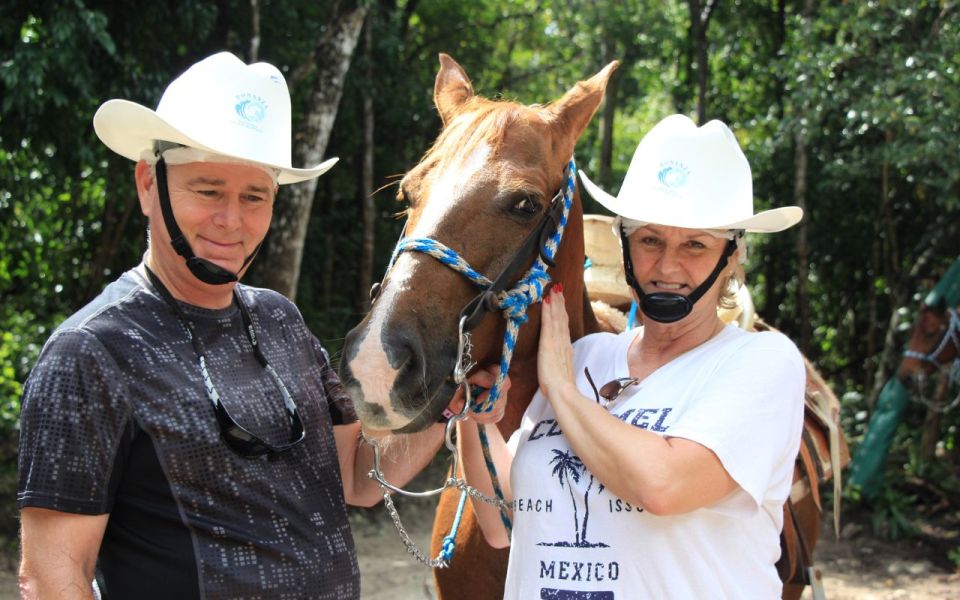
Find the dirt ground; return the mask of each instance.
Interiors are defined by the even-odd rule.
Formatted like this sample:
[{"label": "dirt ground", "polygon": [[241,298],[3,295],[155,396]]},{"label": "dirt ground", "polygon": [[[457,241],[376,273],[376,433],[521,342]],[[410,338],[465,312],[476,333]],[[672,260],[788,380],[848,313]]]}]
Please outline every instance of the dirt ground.
[{"label": "dirt ground", "polygon": [[[841,541],[835,542],[829,518],[824,521],[824,530],[816,550],[815,562],[823,575],[825,597],[829,600],[960,600],[960,573],[946,556],[947,550],[960,547],[960,531],[955,527],[927,533],[916,538],[894,542],[877,539],[870,533],[869,515],[852,515],[843,529]],[[353,515],[354,533],[357,544],[362,578],[362,596],[364,600],[430,600],[435,598],[430,571],[408,555],[385,510],[380,507]],[[399,507],[404,526],[421,545],[428,552],[432,513],[420,506],[431,502],[405,500]],[[808,587],[802,596],[803,600],[815,600]]]},{"label": "dirt ground", "polygon": [[[831,531],[826,527],[816,551],[816,562],[823,574],[825,595],[828,600],[960,600],[960,575],[946,555],[949,550],[960,547],[960,528],[951,525],[910,540],[891,542],[877,539],[870,534],[869,516],[848,518],[840,542],[835,542]],[[431,600],[435,598],[430,570],[415,561],[406,551],[383,506],[374,509],[353,511],[351,517],[359,558],[362,580],[362,599],[367,600]],[[404,525],[423,550],[428,553],[433,502],[403,499],[398,504]],[[14,600],[17,596],[13,560],[5,560],[0,577],[0,600]],[[814,600],[808,587],[803,596],[804,600]]]},{"label": "dirt ground", "polygon": [[[955,518],[949,520],[950,525],[923,526],[915,537],[894,542],[872,536],[868,515],[853,515],[842,529],[840,541],[836,541],[830,524],[825,520],[821,539],[815,551],[815,562],[824,575],[824,590],[828,600],[960,600],[960,571],[947,555],[949,551],[960,548],[960,535]],[[807,600],[812,597],[809,587],[802,597]]]}]

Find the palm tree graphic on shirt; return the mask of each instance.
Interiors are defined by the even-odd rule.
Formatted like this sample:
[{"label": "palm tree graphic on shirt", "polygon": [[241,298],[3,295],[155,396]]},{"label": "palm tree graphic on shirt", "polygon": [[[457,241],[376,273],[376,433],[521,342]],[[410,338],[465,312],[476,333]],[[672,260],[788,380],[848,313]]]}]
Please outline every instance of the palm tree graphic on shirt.
[{"label": "palm tree graphic on shirt", "polygon": [[[561,488],[566,487],[569,492],[573,508],[574,526],[574,541],[564,540],[553,542],[541,542],[537,545],[546,546],[575,547],[583,548],[588,547],[609,547],[603,542],[592,543],[587,540],[587,529],[589,518],[589,495],[594,486],[595,479],[593,474],[589,473],[579,457],[568,451],[552,449],[553,457],[549,462],[553,466],[552,475],[558,479]],[[573,484],[578,483],[585,474],[589,476],[589,482],[586,490],[583,495],[583,517],[581,522],[579,515],[577,499],[574,489]],[[599,484],[597,494],[604,490],[603,484]]]}]

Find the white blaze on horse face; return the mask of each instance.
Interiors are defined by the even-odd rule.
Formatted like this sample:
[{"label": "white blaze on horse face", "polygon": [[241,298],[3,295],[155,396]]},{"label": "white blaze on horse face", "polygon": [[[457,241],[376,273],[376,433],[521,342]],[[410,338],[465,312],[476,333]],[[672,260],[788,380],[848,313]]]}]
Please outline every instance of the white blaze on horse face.
[{"label": "white blaze on horse face", "polygon": [[[394,294],[387,290],[381,297],[372,313],[367,333],[358,347],[355,357],[351,362],[350,367],[361,388],[364,402],[382,407],[386,423],[381,422],[378,415],[372,425],[377,427],[396,428],[408,423],[410,419],[392,409],[390,402],[390,393],[399,371],[393,368],[380,342],[383,323],[390,309],[381,307],[391,307]],[[357,408],[363,421],[363,405],[359,404]]]},{"label": "white blaze on horse face", "polygon": [[413,237],[434,237],[444,216],[459,206],[463,199],[469,197],[481,183],[476,176],[486,165],[492,152],[489,145],[484,144],[476,148],[467,156],[459,160],[448,161],[446,170],[439,175],[431,187],[429,197],[421,200],[426,203],[415,228],[409,235]]}]

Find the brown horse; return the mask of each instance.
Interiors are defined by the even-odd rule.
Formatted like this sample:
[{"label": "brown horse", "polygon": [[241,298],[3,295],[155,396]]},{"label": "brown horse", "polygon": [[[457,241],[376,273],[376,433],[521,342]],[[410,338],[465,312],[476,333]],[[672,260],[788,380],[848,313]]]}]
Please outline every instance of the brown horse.
[{"label": "brown horse", "polygon": [[956,308],[948,308],[943,297],[933,305],[923,305],[915,322],[896,376],[910,389],[910,397],[926,405],[927,409],[923,424],[920,445],[920,455],[923,460],[930,460],[934,458],[939,437],[943,413],[960,404],[960,393],[956,392],[956,387],[960,382],[960,311]]},{"label": "brown horse", "polygon": [[[913,383],[919,389],[923,388],[922,381],[941,369],[960,360],[960,315],[957,308],[947,308],[945,299],[941,298],[939,302],[931,306],[924,304],[916,320],[902,360],[898,369],[897,377],[907,383]],[[952,373],[955,378],[960,374],[960,364]]]},{"label": "brown horse", "polygon": [[[493,101],[475,95],[469,77],[453,59],[441,53],[433,100],[443,122],[443,131],[419,164],[402,177],[398,197],[409,205],[404,236],[437,239],[466,260],[477,271],[493,277],[507,266],[513,253],[548,211],[548,204],[560,188],[576,142],[600,104],[614,62],[588,80],[579,83],[552,104],[525,106],[513,102]],[[471,281],[432,257],[407,251],[395,257],[368,315],[346,336],[340,374],[362,420],[372,428],[409,432],[421,430],[437,420],[455,391],[451,377],[457,353],[460,311],[478,292]],[[496,598],[504,583],[507,551],[491,549],[485,542],[467,502],[452,568],[436,570],[440,595],[449,598]],[[598,329],[583,288],[584,253],[581,203],[575,192],[563,236],[549,272],[553,281],[564,281],[573,340]],[[536,355],[539,332],[539,306],[531,306],[514,349],[510,369],[512,384],[505,414],[498,427],[506,438],[515,430],[536,389]],[[472,333],[472,358],[481,365],[498,363],[505,329],[504,320],[492,314],[482,319]],[[449,531],[458,494],[445,492],[439,504],[433,555],[437,553],[441,537]]]},{"label": "brown horse", "polygon": [[[408,205],[404,237],[436,239],[461,256],[477,271],[493,276],[503,270],[515,250],[547,213],[549,203],[560,188],[576,142],[599,105],[608,78],[616,63],[576,86],[553,104],[527,106],[477,97],[465,72],[453,59],[442,53],[433,98],[443,122],[443,131],[425,157],[400,181],[398,198]],[[340,374],[362,420],[370,428],[407,432],[420,431],[437,420],[456,390],[451,379],[458,345],[458,322],[461,310],[479,291],[470,280],[425,253],[407,252],[397,255],[380,286],[370,312],[345,338]],[[551,274],[553,281],[563,281],[569,291],[573,338],[583,336],[585,327],[596,328],[582,293],[583,242],[582,209],[576,196]],[[500,427],[506,434],[516,428],[525,408],[524,400],[537,390],[534,361],[539,328],[539,309],[532,306],[513,354],[511,399]],[[473,358],[479,365],[499,362],[505,320],[490,314],[472,331]]]}]

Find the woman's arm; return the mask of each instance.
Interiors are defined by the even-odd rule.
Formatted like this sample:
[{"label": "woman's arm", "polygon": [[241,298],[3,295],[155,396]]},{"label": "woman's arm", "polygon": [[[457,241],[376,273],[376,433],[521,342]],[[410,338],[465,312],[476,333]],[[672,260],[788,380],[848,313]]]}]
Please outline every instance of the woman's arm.
[{"label": "woman's arm", "polygon": [[686,439],[664,437],[622,422],[595,402],[582,395],[575,384],[573,355],[563,295],[554,288],[548,295],[542,309],[540,346],[538,356],[538,375],[541,389],[550,401],[565,436],[583,463],[613,494],[656,515],[680,514],[715,503],[739,487],[714,453],[703,445]]},{"label": "woman's arm", "polygon": [[[495,496],[492,480],[482,453],[481,443],[479,437],[479,427],[485,427],[490,453],[495,466],[498,480],[504,499],[508,506],[513,502],[510,481],[511,464],[513,457],[497,427],[480,425],[471,419],[458,423],[458,443],[463,476],[467,483],[489,498]],[[471,496],[471,502],[483,535],[489,545],[495,548],[503,548],[510,545],[510,535],[503,524],[500,508]],[[512,521],[513,511],[508,509],[507,516]]]}]

